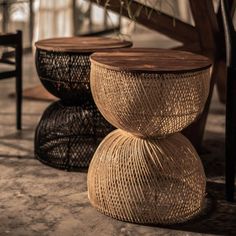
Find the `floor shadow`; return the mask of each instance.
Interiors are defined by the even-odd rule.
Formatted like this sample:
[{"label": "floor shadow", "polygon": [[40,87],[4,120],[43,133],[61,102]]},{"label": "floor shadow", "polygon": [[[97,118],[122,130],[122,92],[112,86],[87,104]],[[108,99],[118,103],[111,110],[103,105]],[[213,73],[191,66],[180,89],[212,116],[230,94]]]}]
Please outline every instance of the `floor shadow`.
[{"label": "floor shadow", "polygon": [[236,235],[236,203],[229,203],[224,200],[224,184],[208,182],[207,185],[207,199],[206,203],[207,205],[203,212],[196,218],[185,223],[169,226],[164,228],[179,230],[192,232],[209,234],[224,235]]},{"label": "floor shadow", "polygon": [[224,178],[225,174],[225,142],[224,137],[216,138],[218,139],[213,139],[215,138],[205,140],[203,144],[204,147],[207,151],[201,154],[200,155],[205,171],[207,178],[220,178],[220,179]]},{"label": "floor shadow", "polygon": [[3,148],[5,145],[5,149],[11,148],[16,150],[18,153],[19,151],[24,152],[31,153],[32,151],[32,149],[30,148],[23,147],[17,144],[15,144],[7,142],[0,141],[0,144]]},{"label": "floor shadow", "polygon": [[0,158],[9,159],[33,159],[36,158],[32,155],[14,155],[4,154],[0,154]]}]

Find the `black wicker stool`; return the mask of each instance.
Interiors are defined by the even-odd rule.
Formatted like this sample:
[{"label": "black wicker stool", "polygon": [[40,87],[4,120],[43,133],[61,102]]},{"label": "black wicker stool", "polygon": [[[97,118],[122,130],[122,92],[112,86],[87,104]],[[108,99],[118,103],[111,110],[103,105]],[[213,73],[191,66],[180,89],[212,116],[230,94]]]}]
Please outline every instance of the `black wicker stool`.
[{"label": "black wicker stool", "polygon": [[37,72],[42,83],[47,90],[61,100],[50,105],[44,113],[37,127],[35,135],[35,154],[36,158],[45,164],[58,168],[66,170],[77,170],[88,166],[91,159],[99,143],[113,128],[101,115],[97,109],[91,95],[89,82],[90,70],[90,65],[89,56],[96,51],[101,51],[118,48],[129,47],[133,44],[129,42],[107,38],[89,37],[72,37],[70,38],[59,38],[43,40],[36,42],[36,57],[35,57]]}]

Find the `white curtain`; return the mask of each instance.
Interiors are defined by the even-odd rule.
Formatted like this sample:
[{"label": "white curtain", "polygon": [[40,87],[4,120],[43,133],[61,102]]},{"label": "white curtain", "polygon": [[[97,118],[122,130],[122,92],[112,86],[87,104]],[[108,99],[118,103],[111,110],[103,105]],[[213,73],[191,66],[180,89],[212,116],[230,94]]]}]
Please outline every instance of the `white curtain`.
[{"label": "white curtain", "polygon": [[39,0],[35,2],[35,20],[34,41],[41,39],[53,37],[58,37],[69,36],[73,35],[73,17],[72,0]]}]

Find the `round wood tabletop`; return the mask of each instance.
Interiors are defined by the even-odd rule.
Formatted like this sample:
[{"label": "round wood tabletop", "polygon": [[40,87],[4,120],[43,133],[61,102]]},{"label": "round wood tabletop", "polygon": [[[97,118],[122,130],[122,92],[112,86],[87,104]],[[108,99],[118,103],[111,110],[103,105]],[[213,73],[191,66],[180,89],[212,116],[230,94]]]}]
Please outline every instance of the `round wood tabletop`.
[{"label": "round wood tabletop", "polygon": [[203,70],[208,68],[212,65],[211,60],[206,57],[188,52],[165,49],[161,49],[151,48],[148,49],[144,48],[131,48],[129,49],[123,49],[115,50],[107,52],[99,52],[92,54],[90,58],[92,62],[106,68],[114,70],[140,72],[144,71],[162,73],[166,72],[167,73],[190,72]]},{"label": "round wood tabletop", "polygon": [[64,52],[70,52],[91,53],[97,51],[103,51],[109,49],[115,49],[120,48],[131,47],[132,43],[128,41],[124,41],[112,38],[100,37],[63,37],[59,38],[53,38],[41,40],[36,42],[35,45],[37,49],[41,49],[49,51]]}]

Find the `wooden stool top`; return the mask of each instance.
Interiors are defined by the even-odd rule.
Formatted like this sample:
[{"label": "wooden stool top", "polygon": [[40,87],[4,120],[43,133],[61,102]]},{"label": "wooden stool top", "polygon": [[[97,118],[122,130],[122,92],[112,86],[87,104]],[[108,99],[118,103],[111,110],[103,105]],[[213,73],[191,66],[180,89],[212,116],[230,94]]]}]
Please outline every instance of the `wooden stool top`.
[{"label": "wooden stool top", "polygon": [[119,71],[145,72],[168,73],[176,73],[187,72],[200,71],[208,68],[212,65],[211,60],[206,57],[199,55],[183,51],[179,51],[166,49],[159,49],[151,48],[153,49],[137,48],[131,48],[129,49],[121,49],[113,51],[105,52],[99,52],[95,53],[90,57],[92,62],[106,68]]},{"label": "wooden stool top", "polygon": [[64,52],[72,52],[87,53],[91,53],[97,51],[103,51],[109,49],[115,49],[120,48],[131,47],[132,43],[128,41],[124,41],[116,39],[103,37],[62,37],[60,38],[53,38],[41,40],[36,42],[35,45],[37,49],[41,49],[49,51]]}]

